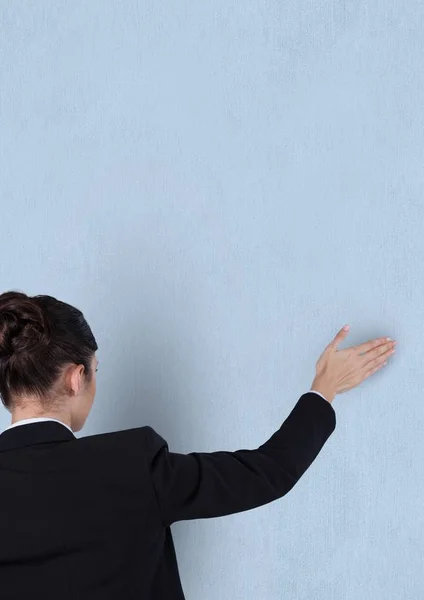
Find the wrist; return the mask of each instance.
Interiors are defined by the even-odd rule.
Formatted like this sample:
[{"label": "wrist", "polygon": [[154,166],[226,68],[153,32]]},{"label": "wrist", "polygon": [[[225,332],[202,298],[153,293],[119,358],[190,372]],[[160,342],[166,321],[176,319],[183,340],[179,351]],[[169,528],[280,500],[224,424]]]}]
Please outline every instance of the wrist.
[{"label": "wrist", "polygon": [[311,386],[311,390],[315,390],[324,396],[328,402],[332,403],[337,393],[334,391],[334,387],[323,381],[319,379],[314,379],[314,380]]}]

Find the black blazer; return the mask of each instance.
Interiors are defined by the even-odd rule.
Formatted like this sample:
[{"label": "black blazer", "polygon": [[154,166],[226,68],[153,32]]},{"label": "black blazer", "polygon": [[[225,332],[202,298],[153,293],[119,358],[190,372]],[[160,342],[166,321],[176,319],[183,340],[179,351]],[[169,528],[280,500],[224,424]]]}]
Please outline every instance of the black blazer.
[{"label": "black blazer", "polygon": [[315,393],[305,393],[299,400],[288,417],[271,438],[257,449],[183,454],[170,452],[165,440],[149,426],[77,438],[62,424],[51,421],[19,425],[0,434],[0,599],[7,600],[184,600],[170,527],[175,521],[222,516],[255,508],[282,497],[291,489],[311,464],[335,428],[335,413],[330,403]]}]

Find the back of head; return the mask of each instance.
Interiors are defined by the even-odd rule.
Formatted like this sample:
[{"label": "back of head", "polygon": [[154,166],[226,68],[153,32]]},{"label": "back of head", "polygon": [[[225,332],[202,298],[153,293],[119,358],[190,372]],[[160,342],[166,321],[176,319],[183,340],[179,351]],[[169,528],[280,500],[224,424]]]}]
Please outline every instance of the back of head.
[{"label": "back of head", "polygon": [[5,407],[11,409],[12,402],[23,396],[36,397],[44,407],[57,391],[56,386],[62,371],[69,364],[84,365],[86,376],[91,377],[91,360],[98,347],[90,328],[80,310],[53,297],[45,295],[30,297],[23,293],[13,291],[0,294],[0,397]]}]

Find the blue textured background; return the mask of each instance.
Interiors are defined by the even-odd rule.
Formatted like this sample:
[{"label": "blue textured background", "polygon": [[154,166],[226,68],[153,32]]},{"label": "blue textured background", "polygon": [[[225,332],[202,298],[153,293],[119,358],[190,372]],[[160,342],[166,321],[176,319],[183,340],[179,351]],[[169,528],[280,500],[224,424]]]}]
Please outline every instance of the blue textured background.
[{"label": "blue textured background", "polygon": [[[1,288],[52,294],[83,309],[99,341],[98,397],[82,435],[150,424],[178,451],[253,448],[268,439],[311,383],[318,354],[346,322],[351,324],[348,345],[386,334],[398,340],[398,352],[385,369],[357,389],[334,400],[338,427],[317,459],[291,493],[271,505],[227,518],[176,524],[173,528],[187,600],[417,600],[424,597],[423,369],[422,365],[424,222],[423,184],[424,10],[422,2],[392,0],[312,1],[180,2],[3,1],[0,6],[0,203]],[[9,414],[2,410],[0,427],[9,425]]]}]

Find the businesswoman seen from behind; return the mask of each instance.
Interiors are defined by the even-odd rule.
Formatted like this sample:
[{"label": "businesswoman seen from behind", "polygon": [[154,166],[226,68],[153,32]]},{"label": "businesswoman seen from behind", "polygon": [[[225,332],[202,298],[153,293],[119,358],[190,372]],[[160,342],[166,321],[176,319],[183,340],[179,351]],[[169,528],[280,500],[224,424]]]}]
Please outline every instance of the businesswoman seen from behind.
[{"label": "businesswoman seen from behind", "polygon": [[272,436],[256,449],[185,454],[171,453],[165,440],[150,426],[140,426],[127,430],[76,438],[74,434],[82,429],[92,406],[96,390],[97,343],[80,310],[49,296],[30,297],[18,292],[0,294],[0,391],[2,402],[11,414],[12,422],[0,435],[0,599],[5,600],[26,600],[30,598],[48,600],[183,600],[183,595],[170,527],[176,521],[223,516],[249,510],[274,501],[288,493],[312,463],[335,428],[336,420],[332,402],[336,395],[352,389],[384,365],[394,350],[394,342],[381,338],[342,350],[337,348],[348,332],[342,329],[319,357],[311,390],[302,395],[284,422],[278,423]]}]

